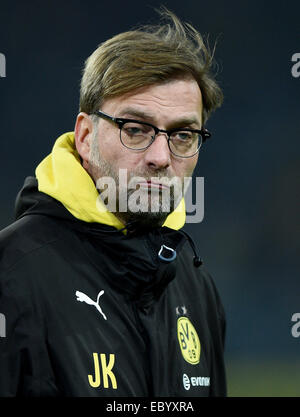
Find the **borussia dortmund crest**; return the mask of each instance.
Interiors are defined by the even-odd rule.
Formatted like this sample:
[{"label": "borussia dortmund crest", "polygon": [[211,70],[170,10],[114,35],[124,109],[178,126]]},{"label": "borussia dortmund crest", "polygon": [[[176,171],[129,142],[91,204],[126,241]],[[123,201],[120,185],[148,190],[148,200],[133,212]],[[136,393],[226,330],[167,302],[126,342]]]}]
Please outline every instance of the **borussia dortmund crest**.
[{"label": "borussia dortmund crest", "polygon": [[199,363],[200,359],[201,346],[199,338],[197,333],[193,325],[187,317],[180,317],[177,322],[177,331],[178,339],[181,351],[184,359],[189,363],[194,365]]}]

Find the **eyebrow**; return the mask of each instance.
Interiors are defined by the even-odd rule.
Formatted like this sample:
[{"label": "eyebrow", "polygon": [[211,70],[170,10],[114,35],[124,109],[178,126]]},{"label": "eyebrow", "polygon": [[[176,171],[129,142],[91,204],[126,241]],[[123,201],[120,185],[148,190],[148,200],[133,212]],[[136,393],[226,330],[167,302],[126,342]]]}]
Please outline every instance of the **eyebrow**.
[{"label": "eyebrow", "polygon": [[[155,120],[155,116],[153,113],[145,112],[144,111],[128,107],[128,108],[123,109],[118,117],[122,117],[126,116],[131,117],[135,117],[149,123],[153,123],[153,120]],[[189,126],[194,124],[195,126],[196,124],[199,130],[201,128],[201,124],[199,120],[196,116],[192,116],[190,117],[183,117],[178,119],[171,122],[172,128],[183,127]]]}]

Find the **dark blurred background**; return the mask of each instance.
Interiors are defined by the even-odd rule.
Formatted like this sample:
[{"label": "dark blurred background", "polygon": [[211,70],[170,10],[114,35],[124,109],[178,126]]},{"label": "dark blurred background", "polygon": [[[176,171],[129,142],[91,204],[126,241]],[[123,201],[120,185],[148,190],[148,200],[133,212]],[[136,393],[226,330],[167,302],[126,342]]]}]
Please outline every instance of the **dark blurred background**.
[{"label": "dark blurred background", "polygon": [[[214,277],[225,307],[227,319],[226,363],[230,396],[300,396],[300,339],[291,335],[291,314],[300,312],[299,247],[300,95],[300,78],[292,75],[292,55],[300,52],[300,2],[295,0],[279,1],[171,0],[163,3],[185,21],[191,22],[205,37],[209,34],[211,46],[217,39],[216,62],[217,78],[224,90],[225,104],[209,120],[207,126],[213,133],[213,138],[201,151],[196,175],[205,177],[205,218],[199,225],[185,225],[196,241],[207,268]],[[155,23],[157,16],[154,9],[162,4],[157,0],[142,1],[45,0],[41,1],[0,1],[0,52],[6,56],[6,78],[0,78],[1,190],[0,228],[4,227],[13,221],[15,197],[26,176],[33,175],[36,165],[50,152],[56,137],[73,129],[78,108],[80,76],[84,61],[100,43],[115,34],[143,23]]]}]

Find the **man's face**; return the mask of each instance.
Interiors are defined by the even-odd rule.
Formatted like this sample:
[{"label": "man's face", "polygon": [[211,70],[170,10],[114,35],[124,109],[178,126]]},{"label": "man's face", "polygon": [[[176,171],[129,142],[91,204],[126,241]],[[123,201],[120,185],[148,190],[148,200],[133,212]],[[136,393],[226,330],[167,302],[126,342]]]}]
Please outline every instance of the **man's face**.
[{"label": "man's face", "polygon": [[[158,134],[150,147],[143,151],[131,150],[122,145],[120,138],[120,131],[118,126],[105,119],[100,118],[91,135],[90,152],[86,167],[97,186],[97,180],[102,177],[110,177],[114,179],[117,185],[117,208],[119,202],[118,197],[123,190],[119,186],[119,169],[127,170],[128,176],[127,180],[131,188],[135,177],[143,177],[145,181],[139,179],[134,182],[135,186],[127,191],[127,199],[133,194],[135,190],[139,190],[139,210],[132,211],[129,206],[126,212],[117,211],[116,216],[125,223],[137,219],[145,225],[157,226],[162,224],[170,212],[174,210],[179,202],[173,195],[181,195],[183,179],[191,176],[197,162],[198,154],[190,158],[183,158],[177,157],[170,152],[165,134]],[[113,98],[105,100],[101,108],[103,112],[115,117],[133,119],[150,123],[161,129],[168,130],[176,127],[197,129],[201,129],[202,98],[198,83],[193,79],[177,79],[163,84],[156,84]],[[162,197],[163,193],[171,195],[171,204],[165,204]],[[167,183],[175,177],[180,182],[170,188]]]}]

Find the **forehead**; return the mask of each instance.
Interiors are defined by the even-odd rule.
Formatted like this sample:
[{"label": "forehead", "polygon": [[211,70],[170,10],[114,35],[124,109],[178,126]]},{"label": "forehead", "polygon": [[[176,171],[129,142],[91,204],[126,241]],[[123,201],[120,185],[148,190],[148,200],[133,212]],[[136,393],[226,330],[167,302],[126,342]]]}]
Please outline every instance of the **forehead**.
[{"label": "forehead", "polygon": [[149,120],[159,123],[166,123],[174,121],[178,118],[192,118],[196,120],[201,124],[202,106],[202,95],[198,83],[193,79],[174,79],[167,82],[155,84],[134,90],[120,96],[107,99],[103,102],[102,110],[116,117],[134,116],[134,112],[144,114]]}]

